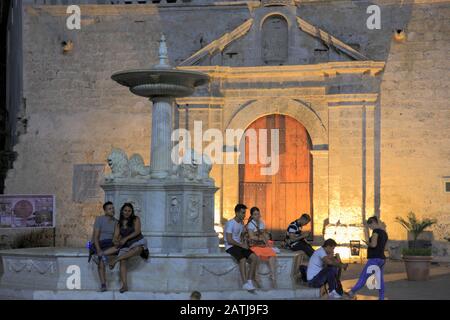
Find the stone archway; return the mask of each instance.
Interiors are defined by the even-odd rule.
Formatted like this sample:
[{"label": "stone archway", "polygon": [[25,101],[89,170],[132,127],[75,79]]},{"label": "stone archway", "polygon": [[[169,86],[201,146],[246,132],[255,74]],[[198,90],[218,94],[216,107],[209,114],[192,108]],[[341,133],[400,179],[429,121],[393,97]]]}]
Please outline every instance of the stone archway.
[{"label": "stone archway", "polygon": [[[274,98],[270,99],[263,99],[244,104],[233,113],[226,124],[225,129],[245,130],[253,121],[264,116],[274,114],[280,114],[290,116],[302,124],[306,129],[311,139],[311,153],[313,164],[313,191],[312,210],[314,213],[314,234],[321,236],[324,222],[328,217],[328,140],[327,123],[316,113],[314,109],[307,104],[287,98]],[[228,219],[232,217],[234,207],[239,200],[239,164],[229,164],[223,166],[221,196],[223,200],[222,205],[222,219]],[[227,148],[238,150],[238,144]]]},{"label": "stone archway", "polygon": [[312,150],[323,150],[328,148],[328,140],[326,124],[314,110],[314,109],[303,102],[297,100],[282,98],[276,98],[274,99],[263,99],[244,104],[233,114],[226,125],[225,129],[245,129],[256,119],[266,115],[275,114],[283,114],[292,117],[304,125],[311,138],[313,146]]},{"label": "stone archway", "polygon": [[[313,217],[312,202],[313,191],[312,178],[312,170],[313,166],[311,152],[311,143],[309,135],[304,126],[292,117],[279,114],[273,114],[256,119],[245,131],[258,134],[263,133],[262,138],[252,142],[251,134],[246,136],[245,151],[245,163],[239,164],[239,202],[251,207],[255,206],[259,208],[267,229],[271,233],[274,240],[284,240],[286,226],[297,218],[303,213],[307,213]],[[262,149],[270,149],[275,142],[278,146],[276,169],[266,174],[265,166],[256,155],[249,154],[253,151],[257,153]],[[276,142],[270,136],[271,130],[277,130],[278,138]],[[303,230],[312,231],[313,225],[309,223]],[[271,138],[265,140],[264,133]],[[275,156],[269,152],[272,161]],[[255,148],[250,148],[253,142]]]}]

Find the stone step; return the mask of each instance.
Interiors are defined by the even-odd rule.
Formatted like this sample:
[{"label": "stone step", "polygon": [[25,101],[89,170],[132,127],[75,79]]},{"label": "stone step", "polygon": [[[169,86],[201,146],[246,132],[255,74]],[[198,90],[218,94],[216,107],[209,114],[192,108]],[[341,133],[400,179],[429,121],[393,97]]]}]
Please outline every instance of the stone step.
[{"label": "stone step", "polygon": [[[115,290],[104,292],[99,292],[87,290],[43,290],[21,289],[2,287],[0,290],[0,299],[22,299],[45,300],[189,300],[191,294],[186,292],[178,293],[149,292],[137,291],[130,291],[123,293]],[[299,300],[320,299],[319,289],[305,288],[295,289],[297,290],[286,289],[258,290],[252,293],[243,290],[209,291],[202,292],[202,300]]]}]

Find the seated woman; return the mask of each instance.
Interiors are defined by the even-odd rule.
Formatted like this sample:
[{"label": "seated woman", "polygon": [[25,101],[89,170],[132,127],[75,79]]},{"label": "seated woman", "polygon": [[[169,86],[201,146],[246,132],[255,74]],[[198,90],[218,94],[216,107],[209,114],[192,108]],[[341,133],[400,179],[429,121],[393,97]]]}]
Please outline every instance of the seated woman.
[{"label": "seated woman", "polygon": [[115,247],[104,251],[105,255],[109,253],[109,250],[118,250],[118,256],[109,260],[110,269],[113,269],[117,262],[120,262],[120,277],[122,284],[122,288],[120,289],[120,293],[128,291],[127,280],[127,271],[126,262],[129,258],[140,255],[144,259],[148,259],[148,252],[147,243],[141,232],[141,225],[140,218],[135,215],[133,205],[130,203],[126,203],[121,207],[119,221],[115,228],[114,235],[114,239]]},{"label": "seated woman", "polygon": [[260,210],[256,207],[252,207],[250,210],[251,215],[247,224],[246,227],[248,234],[248,243],[250,250],[254,252],[262,261],[268,261],[271,273],[270,276],[272,283],[273,288],[276,288],[276,252],[272,246],[272,242],[268,234],[265,229],[265,225],[261,218]]}]

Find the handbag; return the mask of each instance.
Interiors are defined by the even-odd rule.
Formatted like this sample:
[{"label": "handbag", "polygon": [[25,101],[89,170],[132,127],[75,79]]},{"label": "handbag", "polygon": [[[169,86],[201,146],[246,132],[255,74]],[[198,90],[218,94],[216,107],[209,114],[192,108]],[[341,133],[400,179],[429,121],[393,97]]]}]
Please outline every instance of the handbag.
[{"label": "handbag", "polygon": [[248,243],[250,247],[266,247],[266,242],[265,244],[264,240],[249,240],[249,243]]},{"label": "handbag", "polygon": [[[267,246],[264,240],[257,239],[259,240],[249,239],[248,237],[248,246],[251,247],[265,247]],[[261,234],[263,232],[260,230],[258,225],[257,225],[252,221],[251,223],[256,226],[258,238]],[[247,234],[248,236],[248,229],[246,226]]]}]

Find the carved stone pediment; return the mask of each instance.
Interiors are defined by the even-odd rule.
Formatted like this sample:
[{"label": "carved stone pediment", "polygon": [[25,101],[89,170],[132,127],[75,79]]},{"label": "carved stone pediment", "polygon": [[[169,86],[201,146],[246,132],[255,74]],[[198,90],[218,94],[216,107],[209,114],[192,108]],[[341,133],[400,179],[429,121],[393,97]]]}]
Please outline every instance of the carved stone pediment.
[{"label": "carved stone pediment", "polygon": [[294,0],[264,0],[260,8],[251,12],[250,18],[233,29],[224,31],[223,35],[208,44],[182,61],[178,66],[210,65],[239,66],[285,65],[310,64],[339,61],[350,61],[354,60],[363,61],[370,59],[349,44],[328,32],[310,23],[306,20],[296,15],[295,11],[290,10],[287,6],[292,4]]}]

